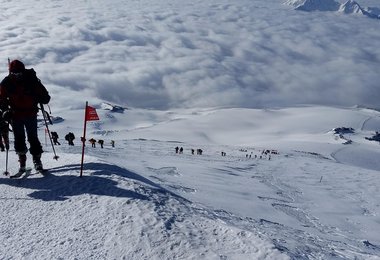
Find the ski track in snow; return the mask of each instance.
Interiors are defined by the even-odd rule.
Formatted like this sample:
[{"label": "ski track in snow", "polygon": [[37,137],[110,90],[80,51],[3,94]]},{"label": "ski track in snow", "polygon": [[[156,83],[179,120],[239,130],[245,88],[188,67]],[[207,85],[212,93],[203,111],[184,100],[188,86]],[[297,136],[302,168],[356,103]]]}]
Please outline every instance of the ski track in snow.
[{"label": "ski track in snow", "polygon": [[[272,190],[279,197],[275,198],[265,197],[264,196],[259,198],[269,202],[275,210],[280,211],[299,223],[298,229],[289,226],[263,219],[258,221],[247,218],[243,222],[249,223],[249,227],[245,226],[243,228],[257,232],[261,232],[272,238],[274,243],[279,250],[285,252],[293,258],[309,258],[314,259],[335,258],[365,258],[367,254],[370,255],[380,253],[376,247],[368,247],[364,242],[359,240],[353,235],[349,228],[342,230],[338,227],[325,224],[307,208],[303,205],[299,205],[297,202],[302,200],[303,192],[292,185],[275,176],[281,172],[286,172],[289,165],[289,158],[286,158],[282,163],[277,162],[276,169],[270,164],[255,163],[248,162],[247,166],[232,167],[219,171],[234,177],[243,177],[254,172],[252,178],[258,179]],[[377,216],[371,209],[371,202],[365,201],[358,191],[354,190],[349,191],[346,196],[346,190],[340,191],[339,184],[334,185],[328,184],[325,190],[337,192],[346,199],[359,203],[364,215]],[[226,214],[221,214],[223,220],[237,226],[242,226],[241,222],[241,217],[226,212]],[[299,167],[304,171],[313,171],[314,162],[312,161],[304,166]],[[206,156],[196,160],[220,160],[214,156]],[[311,154],[312,160],[314,160],[316,156],[318,160],[329,160],[322,156]],[[310,182],[310,176],[308,176],[300,177],[306,182]],[[333,173],[334,167],[332,164],[331,169],[325,169]],[[167,143],[161,150],[168,150]],[[318,177],[314,177],[314,181],[318,183]],[[298,155],[291,159],[296,160]],[[263,174],[256,174],[257,171]],[[305,156],[302,152],[301,156]],[[245,165],[245,161],[241,164]],[[310,228],[313,232],[309,232]]]},{"label": "ski track in snow", "polygon": [[[276,196],[258,196],[259,199],[270,204],[274,210],[286,215],[292,220],[298,223],[297,227],[263,218],[258,220],[253,218],[241,216],[237,213],[233,213],[224,210],[199,208],[197,216],[200,211],[205,219],[217,219],[256,234],[271,238],[277,249],[286,253],[293,258],[306,258],[315,259],[334,258],[338,259],[363,258],[367,255],[380,253],[377,247],[368,247],[363,240],[359,240],[351,233],[350,229],[344,230],[329,224],[324,224],[322,220],[310,211],[311,206],[299,204],[303,199],[303,191],[295,187],[287,180],[282,180],[280,172],[288,172],[289,164],[295,165],[294,170],[298,171],[297,166],[304,172],[304,176],[296,176],[300,181],[309,183],[311,176],[315,185],[322,185],[322,189],[329,192],[333,191],[348,200],[360,204],[364,215],[375,215],[376,206],[371,207],[371,202],[365,201],[358,191],[339,190],[339,184],[335,185],[334,182],[325,182],[326,178],[319,183],[319,175],[312,178],[313,172],[320,160],[327,161],[331,160],[317,154],[302,153],[297,152],[292,154],[274,157],[276,162],[275,167],[270,161],[262,160],[247,160],[243,154],[232,156],[227,159],[222,158],[217,155],[217,151],[227,148],[215,147],[213,153],[200,156],[187,154],[179,155],[181,159],[206,164],[212,161],[214,166],[217,161],[224,163],[218,171],[233,178],[253,178],[271,189]],[[177,183],[183,174],[176,166],[154,167],[145,167],[152,174],[146,174],[148,178],[174,193],[184,196],[188,193],[196,193],[198,189],[191,187],[184,187]],[[167,163],[179,158],[174,153],[174,143],[142,140],[127,141],[127,146],[139,156],[148,158],[152,156],[164,157]],[[174,223],[181,222],[189,212],[183,214],[173,213],[159,213],[167,216],[165,225],[169,227]],[[327,173],[320,173],[328,175],[334,173],[334,162],[330,161],[325,166]],[[310,162],[300,165],[296,164],[299,157],[310,158]],[[107,159],[112,161],[109,152],[96,150],[96,154],[103,156],[108,156]],[[111,156],[130,156],[119,152]],[[238,149],[233,147],[227,147],[231,150]],[[163,252],[157,254],[162,256]]]},{"label": "ski track in snow", "polygon": [[[262,219],[261,226],[272,237],[278,249],[282,249],[294,258],[305,257],[315,259],[347,258],[349,259],[357,257],[365,257],[367,249],[365,245],[354,236],[353,237],[350,230],[341,230],[336,227],[323,224],[320,219],[311,212],[305,205],[299,205],[298,202],[302,200],[303,192],[273,176],[265,174],[260,176],[252,176],[259,179],[267,185],[270,186],[281,199],[275,198],[263,198],[261,199],[271,201],[273,207],[299,222],[299,228],[295,229],[279,223],[275,223]],[[324,189],[344,194],[346,191],[339,191],[339,185],[325,188]],[[350,199],[357,200],[354,190]],[[303,181],[309,182],[309,175]],[[369,211],[364,208],[363,213]],[[363,204],[367,203],[364,201],[359,201]],[[267,168],[266,173],[270,172]],[[307,168],[313,167],[308,165]],[[284,167],[289,167],[285,164]],[[308,231],[313,229],[313,232]]]},{"label": "ski track in snow", "polygon": [[[86,146],[84,177],[78,179],[81,148],[78,142],[72,147],[64,143],[56,148],[60,157],[59,161],[47,160],[54,155],[47,151],[43,156],[45,166],[51,170],[45,177],[36,174],[24,179],[1,178],[0,183],[3,189],[0,239],[4,242],[0,254],[3,258],[28,259],[57,259],[61,258],[92,259],[287,259],[359,259],[376,258],[380,253],[380,243],[377,236],[370,228],[378,225],[379,206],[378,197],[379,192],[378,171],[355,166],[356,161],[348,157],[353,165],[339,161],[354,151],[366,151],[361,143],[346,145],[329,155],[306,151],[281,151],[269,160],[265,155],[263,159],[247,158],[247,154],[261,156],[262,147],[248,147],[246,152],[233,145],[201,145],[182,142],[141,139],[119,140],[115,148]],[[14,246],[20,239],[20,233],[23,241],[31,241],[16,250]],[[204,149],[204,155],[191,155],[190,149]],[[174,146],[184,146],[184,154],[175,154]],[[17,161],[14,151],[10,151],[10,161]],[[368,120],[364,120],[362,129],[369,128]],[[16,171],[17,165],[11,163],[10,172]],[[235,198],[241,205],[230,205]],[[331,206],[339,208],[333,209],[334,217],[330,216]],[[228,156],[222,158],[221,151],[225,151]],[[95,125],[95,132],[103,130]],[[129,168],[120,167],[120,161]],[[352,135],[353,141],[360,137]],[[325,198],[333,200],[331,204]]]},{"label": "ski track in snow", "polygon": [[[134,259],[232,259],[274,258],[287,259],[277,253],[266,253],[273,246],[267,242],[258,243],[255,234],[227,224],[218,218],[211,216],[206,210],[195,207],[187,200],[169,191],[141,176],[116,166],[99,162],[91,156],[87,156],[84,177],[78,178],[79,164],[69,162],[78,162],[78,154],[62,154],[59,163],[49,162],[50,171],[46,177],[32,175],[25,179],[15,179],[1,178],[3,188],[1,222],[2,230],[0,237],[3,242],[0,252],[2,258],[29,259],[110,259]],[[23,234],[23,240],[31,242],[27,244],[23,243],[16,251],[12,250],[19,240],[14,234]],[[9,212],[23,210],[23,219],[14,218]],[[173,168],[157,170],[160,175],[172,172]],[[53,222],[44,222],[44,216],[55,215]],[[99,157],[110,156],[110,152],[97,151]],[[61,147],[65,150],[73,149],[78,151],[78,147]],[[114,155],[122,156],[123,149]],[[83,255],[82,252],[92,252],[91,255]],[[12,196],[16,189],[19,197]],[[82,196],[82,200],[76,200],[75,196]],[[42,234],[32,230],[44,230]],[[116,209],[117,213],[108,215]],[[113,250],[103,251],[105,247]],[[131,233],[130,230],[139,231]],[[50,153],[43,156],[51,156]],[[39,201],[36,205],[33,201]],[[103,189],[99,190],[100,185]]]}]

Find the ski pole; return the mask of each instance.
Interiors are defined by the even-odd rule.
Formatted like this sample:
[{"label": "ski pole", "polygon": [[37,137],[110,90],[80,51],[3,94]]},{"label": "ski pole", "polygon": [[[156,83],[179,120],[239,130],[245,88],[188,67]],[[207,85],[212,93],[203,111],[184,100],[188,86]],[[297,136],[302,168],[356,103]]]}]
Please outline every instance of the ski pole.
[{"label": "ski pole", "polygon": [[[41,110],[42,110],[44,117],[46,116],[48,122],[52,125],[53,123],[49,114],[49,113],[47,113],[44,109],[43,105],[41,104],[40,104],[42,108]],[[50,106],[49,109],[50,111]],[[51,115],[51,110],[50,112]]]},{"label": "ski pole", "polygon": [[6,168],[5,172],[2,173],[6,176],[7,176],[11,173],[8,172],[8,148],[6,151]]},{"label": "ski pole", "polygon": [[47,104],[49,110],[49,114],[51,114],[51,109],[49,105]]},{"label": "ski pole", "polygon": [[[45,124],[48,134],[49,138],[54,154],[54,155],[53,159],[58,160],[59,156],[57,156],[54,146],[51,136],[50,129],[49,131],[48,123],[46,117],[46,113],[44,109],[43,104],[40,103],[40,108],[42,112]],[[52,121],[50,120],[49,120],[50,122]]]},{"label": "ski pole", "polygon": [[[7,140],[3,140],[5,141],[6,155],[6,164],[5,162],[6,167],[5,171],[2,173],[6,176],[7,176],[11,173],[8,172],[8,150],[10,150],[6,148],[9,148],[9,138],[8,136]],[[9,129],[9,123],[10,122],[6,121],[6,127],[8,131]],[[3,116],[1,115],[0,115],[1,118]],[[1,109],[0,112],[2,113]],[[0,138],[2,138],[1,135]]]},{"label": "ski pole", "polygon": [[[9,145],[9,137],[8,137],[5,143],[6,153],[6,168],[5,172],[2,173],[6,176],[10,175],[10,173],[8,171],[8,161]],[[9,122],[7,122],[7,128],[9,131]]]}]

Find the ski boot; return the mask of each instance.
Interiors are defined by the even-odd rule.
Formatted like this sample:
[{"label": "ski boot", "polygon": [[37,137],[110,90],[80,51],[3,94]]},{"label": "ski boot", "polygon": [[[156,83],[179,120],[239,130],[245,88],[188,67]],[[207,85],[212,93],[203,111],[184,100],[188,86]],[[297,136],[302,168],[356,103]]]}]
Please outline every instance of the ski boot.
[{"label": "ski boot", "polygon": [[15,174],[21,176],[22,174],[26,172],[26,167],[20,167],[17,173]]},{"label": "ski boot", "polygon": [[41,155],[33,155],[33,159],[34,167],[36,171],[41,172],[44,170],[43,167],[41,160]]},{"label": "ski boot", "polygon": [[20,166],[18,172],[14,175],[10,176],[10,178],[18,178],[26,172],[26,155],[24,154],[19,154],[19,158]]},{"label": "ski boot", "polygon": [[20,167],[18,172],[15,174],[10,176],[10,178],[17,178],[21,177],[25,172],[26,174],[26,168],[24,167]]}]

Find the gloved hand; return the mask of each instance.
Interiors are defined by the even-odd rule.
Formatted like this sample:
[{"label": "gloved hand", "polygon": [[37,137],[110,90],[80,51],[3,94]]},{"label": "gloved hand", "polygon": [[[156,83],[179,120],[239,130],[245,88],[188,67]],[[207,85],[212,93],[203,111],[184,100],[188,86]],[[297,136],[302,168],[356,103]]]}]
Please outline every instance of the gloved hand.
[{"label": "gloved hand", "polygon": [[3,112],[2,115],[3,120],[8,121],[6,122],[10,122],[12,118],[12,114],[10,110],[7,110]]}]

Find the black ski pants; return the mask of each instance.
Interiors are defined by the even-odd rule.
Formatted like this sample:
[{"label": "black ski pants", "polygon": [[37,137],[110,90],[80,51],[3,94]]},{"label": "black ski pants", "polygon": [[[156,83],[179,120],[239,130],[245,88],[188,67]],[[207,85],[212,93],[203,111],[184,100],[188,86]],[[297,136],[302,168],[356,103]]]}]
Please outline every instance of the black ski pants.
[{"label": "black ski pants", "polygon": [[37,123],[37,116],[33,116],[25,118],[13,120],[12,125],[14,136],[14,147],[17,154],[25,154],[28,150],[26,144],[26,136],[31,148],[29,150],[30,154],[39,156],[43,152],[41,144],[38,138]]}]

